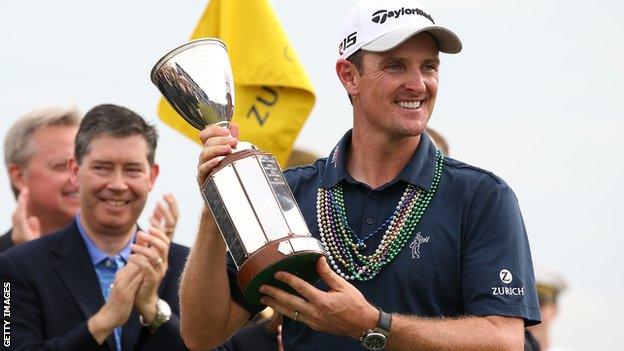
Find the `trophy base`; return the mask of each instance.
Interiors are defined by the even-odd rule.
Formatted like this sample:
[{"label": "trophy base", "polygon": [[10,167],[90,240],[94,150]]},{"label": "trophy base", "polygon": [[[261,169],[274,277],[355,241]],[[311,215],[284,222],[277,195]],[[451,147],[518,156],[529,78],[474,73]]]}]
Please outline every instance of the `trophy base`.
[{"label": "trophy base", "polygon": [[316,261],[325,254],[320,242],[312,237],[291,237],[269,243],[252,254],[239,269],[237,278],[245,299],[252,304],[260,305],[260,299],[262,295],[258,290],[264,284],[270,285],[295,295],[300,295],[287,285],[273,277],[277,271],[286,271],[312,284],[319,280],[319,275],[316,269]]}]

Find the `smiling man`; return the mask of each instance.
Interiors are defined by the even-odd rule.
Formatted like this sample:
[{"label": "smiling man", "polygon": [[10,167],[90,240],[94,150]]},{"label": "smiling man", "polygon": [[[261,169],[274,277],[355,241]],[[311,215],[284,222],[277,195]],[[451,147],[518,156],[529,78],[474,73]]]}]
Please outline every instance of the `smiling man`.
[{"label": "smiling man", "polygon": [[11,284],[11,318],[11,350],[39,349],[54,350],[184,350],[178,327],[178,306],[177,283],[187,252],[186,248],[172,243],[162,230],[153,226],[142,232],[136,223],[159,172],[159,168],[154,159],[157,140],[157,131],[134,112],[116,105],[101,105],[93,108],[85,116],[76,135],[74,157],[69,161],[70,182],[79,189],[80,211],[70,226],[58,232],[15,247],[0,256],[0,276],[5,284]]},{"label": "smiling man", "polygon": [[9,176],[12,189],[17,201],[16,209],[12,217],[13,227],[4,235],[0,237],[0,252],[19,244],[39,237],[43,234],[60,230],[69,224],[78,210],[79,204],[77,189],[69,180],[68,160],[73,156],[74,139],[80,122],[80,114],[76,108],[60,106],[47,106],[32,111],[17,120],[8,131],[4,144],[5,164]]},{"label": "smiling man", "polygon": [[[523,350],[524,326],[538,323],[540,318],[528,240],[516,197],[507,184],[494,174],[444,156],[424,132],[435,106],[441,69],[439,52],[458,53],[462,47],[459,39],[452,31],[435,23],[433,15],[415,0],[368,0],[360,2],[345,18],[338,45],[336,72],[353,106],[353,129],[348,131],[326,159],[284,172],[312,234],[323,242],[329,256],[316,262],[321,281],[312,285],[291,274],[277,271],[275,277],[299,292],[295,295],[271,286],[261,286],[262,302],[285,316],[282,338],[285,350]],[[245,301],[235,282],[235,270],[227,265],[224,256],[226,248],[209,211],[204,210],[198,235],[186,266],[181,285],[181,327],[186,343],[198,349],[220,343],[261,308]],[[198,180],[201,185],[222,156],[229,154],[238,141],[236,127],[231,131],[209,126],[199,134],[204,144],[199,163]]]}]

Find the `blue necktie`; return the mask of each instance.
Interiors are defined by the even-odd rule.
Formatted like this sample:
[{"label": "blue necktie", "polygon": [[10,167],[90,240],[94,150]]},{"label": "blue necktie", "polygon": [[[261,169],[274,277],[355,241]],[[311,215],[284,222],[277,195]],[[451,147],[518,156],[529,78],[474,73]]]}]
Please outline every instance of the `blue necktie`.
[{"label": "blue necktie", "polygon": [[[109,300],[108,299],[117,270],[124,266],[124,262],[118,255],[113,258],[109,257],[101,261],[95,266],[102,292],[105,300]],[[117,327],[114,331],[115,340],[116,346],[117,351],[121,351],[121,339],[122,327]]]}]

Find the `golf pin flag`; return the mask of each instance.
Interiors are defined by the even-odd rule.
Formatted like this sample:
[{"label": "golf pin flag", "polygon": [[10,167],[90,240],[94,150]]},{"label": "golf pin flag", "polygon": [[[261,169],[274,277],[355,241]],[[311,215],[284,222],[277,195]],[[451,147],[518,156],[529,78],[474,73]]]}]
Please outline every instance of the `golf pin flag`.
[{"label": "golf pin flag", "polygon": [[[275,155],[281,164],[285,165],[295,140],[314,104],[315,97],[312,85],[288,40],[275,12],[271,7],[268,0],[212,0],[208,5],[194,31],[192,39],[211,37],[221,39],[227,46],[232,66],[236,98],[233,122],[240,125],[240,140],[249,141],[261,149]],[[193,140],[199,143],[199,132],[188,124],[161,98],[158,107],[158,114],[164,122]]]}]

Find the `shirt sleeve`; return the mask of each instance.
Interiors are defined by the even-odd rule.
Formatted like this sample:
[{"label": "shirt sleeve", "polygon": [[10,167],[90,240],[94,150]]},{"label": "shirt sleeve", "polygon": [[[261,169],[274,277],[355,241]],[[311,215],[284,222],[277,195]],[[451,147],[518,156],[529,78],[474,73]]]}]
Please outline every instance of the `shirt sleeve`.
[{"label": "shirt sleeve", "polygon": [[479,183],[474,194],[462,235],[462,269],[461,274],[462,298],[466,314],[477,316],[497,315],[523,318],[527,326],[539,323],[540,315],[530,250],[526,231],[516,197],[507,184],[487,174]]}]

